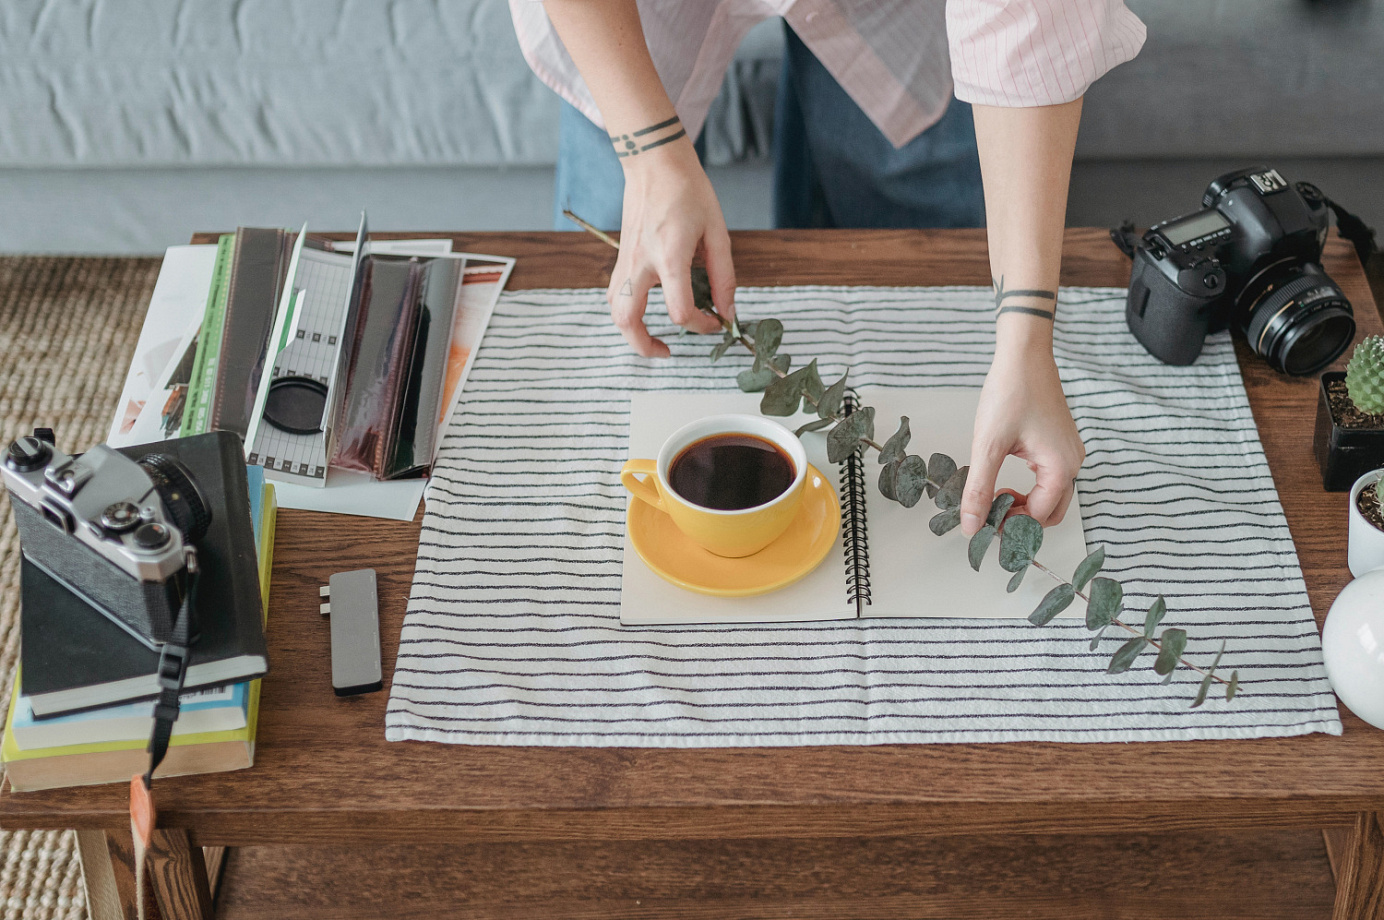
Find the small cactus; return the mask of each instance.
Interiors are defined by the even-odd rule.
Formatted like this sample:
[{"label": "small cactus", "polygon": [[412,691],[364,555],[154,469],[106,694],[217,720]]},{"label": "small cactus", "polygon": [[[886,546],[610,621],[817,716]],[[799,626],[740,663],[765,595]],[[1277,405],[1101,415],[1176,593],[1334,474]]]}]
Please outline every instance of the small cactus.
[{"label": "small cactus", "polygon": [[1362,340],[1356,347],[1347,365],[1345,383],[1350,398],[1361,412],[1374,413],[1384,413],[1384,337],[1376,335]]}]

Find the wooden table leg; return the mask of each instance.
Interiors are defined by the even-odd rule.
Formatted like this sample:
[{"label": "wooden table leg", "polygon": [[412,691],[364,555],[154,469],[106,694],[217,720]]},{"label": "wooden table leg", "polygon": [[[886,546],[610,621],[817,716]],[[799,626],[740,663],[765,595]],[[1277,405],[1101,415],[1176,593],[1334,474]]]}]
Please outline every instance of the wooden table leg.
[{"label": "wooden table leg", "polygon": [[202,848],[191,846],[188,831],[177,829],[156,829],[153,834],[149,853],[148,870],[158,906],[164,920],[211,920],[213,913],[207,866]]},{"label": "wooden table leg", "polygon": [[1332,920],[1384,920],[1384,831],[1381,827],[1379,813],[1363,812],[1357,815],[1346,846],[1337,861],[1337,890]]},{"label": "wooden table leg", "polygon": [[214,905],[230,848],[223,846],[206,846],[202,848],[207,871],[208,885],[212,900]]},{"label": "wooden table leg", "polygon": [[130,832],[109,832],[98,830],[78,830],[77,835],[78,852],[87,902],[92,920],[137,920],[137,909],[133,844]]}]

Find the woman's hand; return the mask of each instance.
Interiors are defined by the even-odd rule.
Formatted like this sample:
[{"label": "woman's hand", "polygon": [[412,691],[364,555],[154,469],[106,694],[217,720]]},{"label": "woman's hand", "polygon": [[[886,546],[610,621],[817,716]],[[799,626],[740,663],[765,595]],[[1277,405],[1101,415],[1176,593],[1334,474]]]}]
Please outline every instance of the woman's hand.
[{"label": "woman's hand", "polygon": [[647,357],[668,357],[669,347],[648,333],[644,320],[649,290],[661,282],[669,315],[674,322],[696,333],[710,333],[720,330],[719,321],[695,308],[691,286],[691,272],[694,256],[700,255],[705,263],[717,312],[729,321],[734,315],[735,277],[728,234],[718,200],[689,140],[685,138],[629,159],[625,163],[625,188],[619,253],[607,293],[615,326],[638,353]]},{"label": "woman's hand", "polygon": [[1024,459],[1038,477],[1031,493],[1015,502],[1043,525],[1060,523],[1075,492],[1075,478],[1086,453],[1065,399],[1050,346],[1026,344],[999,348],[983,388],[974,429],[970,468],[961,508],[963,533],[973,534],[983,526],[995,493],[996,478],[1004,458],[1012,454]]}]

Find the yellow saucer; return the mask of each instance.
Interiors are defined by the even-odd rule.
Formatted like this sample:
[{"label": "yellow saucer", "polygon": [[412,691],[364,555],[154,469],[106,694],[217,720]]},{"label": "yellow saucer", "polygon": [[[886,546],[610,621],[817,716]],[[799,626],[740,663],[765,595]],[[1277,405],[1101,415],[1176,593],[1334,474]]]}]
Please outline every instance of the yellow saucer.
[{"label": "yellow saucer", "polygon": [[670,583],[698,593],[722,597],[747,597],[765,594],[790,585],[813,571],[830,552],[840,527],[840,505],[829,480],[810,464],[806,472],[803,495],[797,516],[784,534],[764,549],[748,557],[730,558],[718,556],[693,543],[675,526],[668,515],[633,497],[627,515],[627,524],[634,549],[651,570]]}]

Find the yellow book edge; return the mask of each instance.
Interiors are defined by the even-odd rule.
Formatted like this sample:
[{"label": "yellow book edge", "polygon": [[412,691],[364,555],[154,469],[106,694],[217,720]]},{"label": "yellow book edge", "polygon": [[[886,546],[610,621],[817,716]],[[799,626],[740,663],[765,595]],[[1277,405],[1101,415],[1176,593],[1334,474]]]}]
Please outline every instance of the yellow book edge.
[{"label": "yellow book edge", "polygon": [[[144,739],[104,742],[22,750],[18,746],[11,730],[20,689],[20,670],[17,666],[6,715],[4,736],[0,746],[0,764],[40,759],[143,749],[148,741]],[[169,748],[223,742],[241,742],[248,745],[252,763],[261,688],[261,679],[251,681],[247,701],[247,723],[245,727],[228,731],[196,733],[172,736]],[[261,544],[258,548],[260,565],[259,570],[264,614],[267,621],[269,591],[272,572],[274,538],[277,516],[277,501],[272,483],[265,483]]]}]

